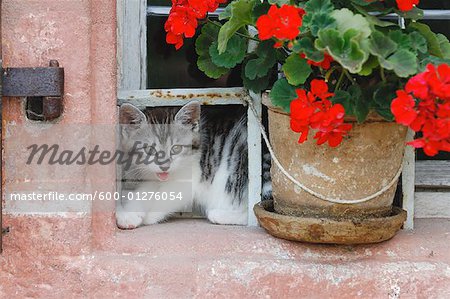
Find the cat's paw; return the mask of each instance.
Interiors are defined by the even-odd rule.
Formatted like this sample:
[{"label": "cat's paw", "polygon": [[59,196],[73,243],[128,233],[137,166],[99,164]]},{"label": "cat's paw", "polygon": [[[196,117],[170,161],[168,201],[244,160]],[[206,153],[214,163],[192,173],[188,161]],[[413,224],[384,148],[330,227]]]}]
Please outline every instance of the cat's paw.
[{"label": "cat's paw", "polygon": [[138,227],[143,223],[143,219],[145,215],[144,213],[138,212],[130,212],[118,211],[120,212],[116,212],[116,222],[118,227],[122,229],[134,229]]},{"label": "cat's paw", "polygon": [[219,209],[212,209],[207,212],[207,217],[209,221],[215,224],[232,225],[246,225],[247,223],[247,215],[246,211],[223,210]]}]

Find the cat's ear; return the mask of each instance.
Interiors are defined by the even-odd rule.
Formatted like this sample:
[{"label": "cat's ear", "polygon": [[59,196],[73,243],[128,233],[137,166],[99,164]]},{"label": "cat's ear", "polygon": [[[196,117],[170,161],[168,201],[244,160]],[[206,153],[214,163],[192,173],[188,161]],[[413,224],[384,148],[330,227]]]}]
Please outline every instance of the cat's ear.
[{"label": "cat's ear", "polygon": [[191,127],[193,131],[198,131],[199,128],[200,116],[201,107],[199,102],[195,101],[192,101],[181,108],[175,116],[175,123]]},{"label": "cat's ear", "polygon": [[146,123],[147,119],[143,112],[133,105],[128,103],[125,103],[121,105],[119,112],[119,120],[120,124],[129,125],[136,125],[138,126],[142,124]]}]

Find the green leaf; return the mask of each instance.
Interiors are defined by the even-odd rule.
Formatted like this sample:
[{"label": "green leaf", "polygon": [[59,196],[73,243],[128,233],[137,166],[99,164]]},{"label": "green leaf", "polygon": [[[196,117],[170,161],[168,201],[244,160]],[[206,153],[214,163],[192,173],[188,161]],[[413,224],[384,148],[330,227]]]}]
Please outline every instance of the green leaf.
[{"label": "green leaf", "polygon": [[219,15],[219,20],[223,20],[228,19],[230,18],[232,14],[231,9],[231,4],[228,4],[223,11]]},{"label": "green leaf", "polygon": [[358,73],[361,71],[364,64],[367,60],[369,56],[368,50],[363,49],[362,44],[357,39],[359,32],[352,29],[349,30],[342,36],[339,31],[333,29],[319,30],[319,37],[315,42],[315,47],[320,50],[328,52],[332,56],[334,60],[340,63],[344,67],[352,73]]},{"label": "green leaf", "polygon": [[350,115],[348,116],[354,115],[353,108],[353,104],[351,100],[351,96],[347,91],[339,90],[335,92],[335,94],[331,100],[333,104],[340,104],[344,107],[346,115]]},{"label": "green leaf", "polygon": [[368,6],[374,3],[380,1],[378,0],[352,0],[350,1],[357,5],[362,6]]},{"label": "green leaf", "polygon": [[307,1],[304,8],[307,14],[313,14],[326,13],[324,14],[331,13],[334,9],[334,7],[330,0],[309,0],[311,1]]},{"label": "green leaf", "polygon": [[[374,13],[374,15],[378,15],[385,16],[389,14],[390,13],[394,12],[394,5],[390,4],[386,5],[384,0],[336,0],[336,2],[338,2],[344,7],[350,7],[349,3],[347,2],[352,2],[352,6],[356,8],[359,12],[359,9],[363,9],[365,12],[370,13]],[[387,0],[390,2],[394,2],[394,0]]]},{"label": "green leaf", "polygon": [[430,27],[428,25],[416,22],[409,24],[409,28],[411,28],[419,32],[427,41],[429,52],[431,55],[436,56],[440,58],[444,58],[444,55],[441,49],[440,41],[435,33],[431,31]]},{"label": "green leaf", "polygon": [[270,95],[271,102],[276,106],[281,107],[285,112],[290,113],[290,105],[291,101],[297,98],[296,92],[296,88],[288,83],[288,82],[285,78],[281,78],[276,81],[271,90]]},{"label": "green leaf", "polygon": [[414,9],[405,12],[405,11],[396,10],[396,11],[398,14],[400,16],[406,19],[417,20],[421,19],[424,17],[424,13],[423,10],[422,10],[417,7],[412,8]]},{"label": "green leaf", "polygon": [[424,54],[428,52],[428,48],[427,41],[423,35],[416,31],[409,33],[410,38],[412,41],[412,47],[416,52],[424,53]]},{"label": "green leaf", "polygon": [[226,51],[221,54],[219,54],[217,47],[217,41],[213,42],[209,49],[209,53],[214,63],[215,64],[220,67],[232,68],[243,61],[245,57],[247,50],[247,45],[246,40],[242,38],[237,36],[233,36],[229,41],[229,47],[227,47]]},{"label": "green leaf", "polygon": [[406,78],[417,73],[418,69],[418,64],[417,59],[415,54],[407,50],[401,49],[388,58],[387,59],[379,58],[380,64],[384,68],[389,70],[393,70],[398,77]]},{"label": "green leaf", "polygon": [[303,18],[302,32],[306,32],[307,30],[311,30],[311,33],[315,36],[317,36],[319,30],[329,28],[335,28],[336,24],[335,20],[331,16],[330,18],[330,14],[334,9],[334,7],[330,0],[311,0],[307,1],[304,7],[306,14]]},{"label": "green leaf", "polygon": [[268,9],[269,10],[271,6],[268,2],[264,2],[260,3],[258,1],[254,7],[252,13],[252,17],[253,15],[254,22],[261,16],[268,13]]},{"label": "green leaf", "polygon": [[320,62],[323,61],[324,57],[324,53],[320,51],[317,50],[314,46],[312,39],[308,37],[304,37],[294,44],[293,49],[294,52],[299,53],[304,53],[308,59],[312,60],[316,62]]},{"label": "green leaf", "polygon": [[372,24],[380,27],[384,27],[397,26],[397,24],[392,22],[380,20],[378,17],[371,15],[365,10],[367,9],[360,6],[364,6],[364,5],[360,3],[365,3],[365,5],[369,5],[375,3],[379,0],[376,0],[372,2],[371,2],[364,0],[353,0],[351,1],[357,4],[353,5],[356,10],[361,14]]},{"label": "green leaf", "polygon": [[[378,57],[379,62],[382,67],[388,70],[392,70],[400,77],[408,77],[417,73],[418,65],[416,55],[408,49],[402,48],[398,49],[398,44],[389,37],[378,31],[374,31],[369,41],[369,51],[374,55]],[[406,47],[407,42],[404,38],[404,36],[395,33],[391,35]]]},{"label": "green leaf", "polygon": [[217,37],[219,29],[214,25],[208,23],[203,26],[200,34],[196,40],[195,44],[195,48],[196,52],[199,56],[205,55],[209,55],[209,48],[213,42],[217,40]]},{"label": "green leaf", "polygon": [[361,123],[365,121],[369,112],[370,106],[370,102],[367,102],[366,97],[363,97],[361,87],[358,85],[352,85],[348,90],[350,94],[352,100],[354,104],[353,105],[353,113],[356,117],[358,122]]},{"label": "green leaf", "polygon": [[316,14],[312,19],[311,23],[309,27],[311,32],[313,36],[317,36],[319,31],[319,30],[323,29],[332,28],[336,28],[336,20],[328,14],[324,14],[322,13],[320,14]]},{"label": "green leaf", "polygon": [[245,76],[248,78],[253,80],[257,77],[259,78],[264,77],[275,64],[276,62],[276,51],[273,46],[273,41],[264,41],[259,44],[255,52],[258,58],[252,59],[248,61],[245,67]]},{"label": "green leaf", "polygon": [[361,123],[365,121],[369,112],[370,106],[370,101],[367,101],[363,94],[360,85],[353,85],[346,91],[341,91],[343,90],[336,91],[335,96],[331,99],[334,104],[339,104],[343,105],[346,113],[346,115],[352,116],[356,116],[358,122]]},{"label": "green leaf", "polygon": [[425,58],[420,62],[419,71],[421,72],[425,71],[427,65],[431,63],[431,64],[436,65],[445,64],[443,63],[448,64],[450,65],[450,59],[445,59],[434,56],[429,56]]},{"label": "green leaf", "polygon": [[243,71],[242,70],[241,76],[243,83],[244,87],[256,93],[260,93],[261,91],[266,90],[269,86],[269,85],[272,75],[270,72],[265,76],[260,78],[256,77],[253,81],[245,76],[245,72]]},{"label": "green leaf", "polygon": [[299,85],[304,84],[309,76],[312,72],[311,68],[306,59],[301,58],[298,54],[294,53],[287,58],[285,63],[282,68],[283,71],[289,83],[290,84],[295,86]]},{"label": "green leaf", "polygon": [[196,52],[198,55],[197,65],[199,69],[205,73],[208,77],[212,78],[217,79],[225,74],[230,70],[228,68],[220,67],[213,63],[211,56],[209,54],[209,49],[212,44],[216,41],[218,33],[218,28],[212,24],[205,24],[202,28],[201,33],[197,39],[195,45]]},{"label": "green leaf", "polygon": [[362,76],[368,76],[372,74],[373,70],[377,68],[379,65],[378,59],[374,56],[371,55],[364,65],[363,65],[362,69],[358,74]]},{"label": "green leaf", "polygon": [[396,97],[396,86],[392,84],[381,84],[375,91],[373,95],[373,102],[375,110],[378,114],[384,118],[389,121],[393,121],[394,117],[391,111],[391,104],[392,100]]},{"label": "green leaf", "polygon": [[352,73],[358,73],[362,71],[362,67],[369,57],[369,53],[367,43],[367,39],[371,34],[372,32],[370,24],[364,16],[354,13],[345,7],[344,9],[336,10],[332,11],[331,15],[336,21],[337,25],[337,29],[322,29],[319,31],[318,38],[315,43],[315,47],[320,50],[328,52],[333,58],[335,60]]},{"label": "green leaf", "polygon": [[282,5],[286,4],[290,4],[290,0],[269,0],[268,2],[271,4],[276,4],[281,7]]},{"label": "green leaf", "polygon": [[351,29],[358,32],[358,38],[363,39],[367,38],[371,35],[372,31],[369,23],[365,17],[359,14],[355,14],[347,8],[345,8],[338,10],[334,10],[330,15],[336,20],[337,24],[338,31],[343,34]]},{"label": "green leaf", "polygon": [[396,43],[398,47],[398,49],[405,49],[410,50],[408,49],[413,49],[412,45],[412,41],[410,36],[406,34],[405,34],[400,30],[393,30],[395,31],[390,31],[388,35],[390,39]]},{"label": "green leaf", "polygon": [[210,56],[199,56],[197,61],[197,65],[199,69],[203,72],[209,77],[215,79],[217,79],[228,73],[229,69],[221,67],[219,67],[213,63]]},{"label": "green leaf", "polygon": [[438,40],[441,51],[444,59],[450,59],[450,44],[448,38],[444,35],[439,33],[439,34],[435,35]]},{"label": "green leaf", "polygon": [[378,31],[374,31],[371,36],[369,40],[369,49],[370,53],[378,57],[385,58],[392,54],[393,53],[397,50],[398,46],[392,39],[382,33]]},{"label": "green leaf", "polygon": [[255,5],[256,0],[238,0],[230,3],[231,7],[231,16],[229,20],[222,26],[219,32],[218,39],[218,50],[219,54],[224,53],[227,48],[228,42],[234,34],[236,32],[241,28],[247,25],[252,24],[253,20],[253,16],[252,12]]}]

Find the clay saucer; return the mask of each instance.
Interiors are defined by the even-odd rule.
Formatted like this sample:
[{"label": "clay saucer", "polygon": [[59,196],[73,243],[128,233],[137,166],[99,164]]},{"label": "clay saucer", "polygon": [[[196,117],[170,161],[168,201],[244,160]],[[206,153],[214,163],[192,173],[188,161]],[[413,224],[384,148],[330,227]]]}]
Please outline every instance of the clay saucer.
[{"label": "clay saucer", "polygon": [[385,217],[360,219],[356,220],[350,219],[344,219],[340,220],[323,218],[315,218],[287,216],[275,213],[273,207],[273,200],[265,200],[255,205],[253,210],[261,226],[270,234],[278,238],[302,242],[332,244],[366,244],[383,242],[392,238],[401,228],[406,219],[407,213],[403,209],[396,207],[393,208],[391,215]]}]

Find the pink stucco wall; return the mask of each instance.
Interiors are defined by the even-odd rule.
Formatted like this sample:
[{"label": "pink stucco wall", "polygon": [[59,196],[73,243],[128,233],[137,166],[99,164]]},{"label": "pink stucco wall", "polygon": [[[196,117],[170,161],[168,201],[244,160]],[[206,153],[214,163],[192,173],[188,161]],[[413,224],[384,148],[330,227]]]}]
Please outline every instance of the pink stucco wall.
[{"label": "pink stucco wall", "polygon": [[[116,0],[72,0],[68,1],[52,0],[4,0],[2,5],[3,53],[4,67],[47,66],[50,59],[57,59],[65,70],[64,114],[56,123],[69,124],[116,124]],[[63,216],[5,215],[3,225],[11,227],[11,232],[4,239],[4,252],[19,251],[26,253],[28,248],[33,248],[37,252],[76,254],[89,251],[100,246],[105,246],[115,230],[112,202],[109,209],[96,209],[94,202],[90,214],[82,217],[69,215]],[[26,119],[23,103],[20,99],[5,99],[3,103],[3,129],[9,124],[22,124],[30,130],[37,130],[40,125]],[[93,170],[79,171],[71,174],[73,180],[88,180],[93,185],[97,184],[107,191],[115,191],[115,174],[113,169],[100,174]],[[4,173],[5,183],[8,189],[8,173]],[[35,178],[36,186],[40,184],[38,174]],[[6,159],[5,165],[12,163]]]}]

